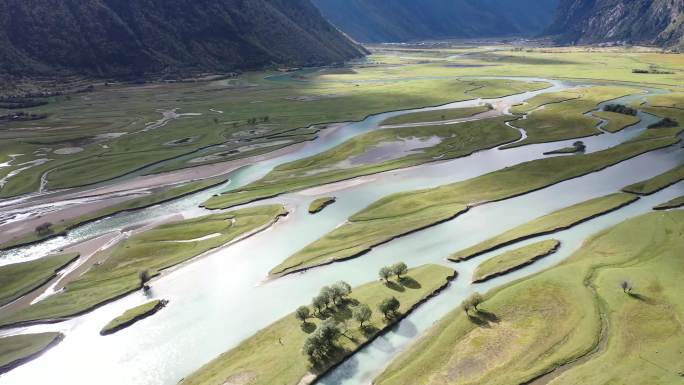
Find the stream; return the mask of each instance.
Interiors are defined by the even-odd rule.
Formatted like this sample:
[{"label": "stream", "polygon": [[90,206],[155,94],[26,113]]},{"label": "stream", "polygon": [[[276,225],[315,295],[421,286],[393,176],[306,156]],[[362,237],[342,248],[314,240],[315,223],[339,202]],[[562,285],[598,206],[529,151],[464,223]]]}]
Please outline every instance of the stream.
[{"label": "stream", "polygon": [[[625,186],[668,170],[684,161],[684,148],[673,146],[648,153],[598,172],[508,200],[479,206],[452,220],[377,247],[362,257],[269,281],[264,280],[270,269],[292,254],[335,228],[353,214],[379,198],[397,192],[431,187],[467,179],[526,161],[541,158],[542,153],[571,145],[575,139],[503,150],[494,149],[477,152],[471,156],[378,174],[289,194],[256,203],[284,203],[292,213],[270,229],[228,247],[219,249],[168,271],[153,283],[150,297],[170,300],[169,306],[157,314],[113,335],[102,337],[98,333],[106,323],[126,310],[150,299],[141,293],[132,294],[87,314],[62,323],[0,331],[0,335],[60,330],[68,336],[64,341],[37,359],[0,377],[0,385],[21,385],[59,382],[73,385],[108,384],[145,385],[173,385],[185,376],[299,306],[308,303],[321,287],[343,278],[353,286],[375,280],[380,267],[400,261],[412,266],[428,263],[439,263],[458,269],[459,276],[446,291],[426,303],[386,334],[367,346],[320,381],[324,385],[367,385],[405,348],[474,291],[483,292],[557,264],[579,248],[582,242],[592,234],[634,216],[650,211],[653,206],[684,194],[684,182],[672,186],[622,209],[551,236],[535,238],[457,265],[444,259],[452,253],[545,214],[585,200],[615,192]],[[0,265],[38,258],[65,247],[101,235],[179,214],[187,218],[208,214],[197,206],[217,192],[240,187],[263,176],[277,165],[324,151],[352,137],[377,128],[380,122],[390,117],[413,112],[447,108],[470,107],[481,103],[502,101],[513,104],[542,93],[559,91],[577,85],[550,80],[553,88],[497,99],[471,100],[438,107],[385,113],[345,125],[302,146],[298,151],[232,172],[230,183],[188,197],[135,212],[120,214],[81,226],[63,237],[0,253]],[[556,238],[563,242],[558,253],[515,272],[478,285],[470,284],[472,273],[479,263],[502,251],[548,238]],[[590,152],[598,151],[632,139],[658,118],[641,112],[642,122],[615,134],[603,134],[582,139]],[[337,202],[314,217],[307,213],[308,203],[322,194],[335,194]],[[628,103],[644,95],[635,95],[612,101]]]}]

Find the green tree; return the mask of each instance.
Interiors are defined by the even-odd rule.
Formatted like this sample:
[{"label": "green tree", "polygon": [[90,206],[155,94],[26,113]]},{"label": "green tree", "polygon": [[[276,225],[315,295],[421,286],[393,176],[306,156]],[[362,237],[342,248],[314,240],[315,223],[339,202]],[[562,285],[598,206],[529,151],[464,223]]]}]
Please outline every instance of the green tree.
[{"label": "green tree", "polygon": [[388,282],[389,278],[391,277],[393,273],[390,267],[382,267],[379,271],[379,276],[383,281]]},{"label": "green tree", "polygon": [[388,297],[381,302],[378,306],[378,308],[385,317],[387,320],[396,313],[400,307],[400,301],[394,297]]},{"label": "green tree", "polygon": [[327,299],[322,297],[319,295],[315,297],[314,297],[312,301],[312,305],[316,312],[320,315],[323,309],[327,307]]},{"label": "green tree", "polygon": [[343,281],[339,281],[331,286],[330,293],[333,303],[337,304],[338,301],[343,299],[347,297],[351,292],[351,286],[347,283]]},{"label": "green tree", "polygon": [[310,312],[309,307],[305,306],[301,306],[295,311],[295,316],[298,320],[302,322],[306,322],[307,319],[310,318]]},{"label": "green tree", "polygon": [[361,328],[364,328],[364,323],[369,321],[372,316],[372,311],[369,306],[365,304],[361,304],[353,310],[353,318],[359,323]]},{"label": "green tree", "polygon": [[402,262],[400,262],[393,265],[392,264],[391,270],[392,268],[392,273],[398,278],[396,279],[400,279],[402,275],[404,275],[408,272],[408,268],[406,264]]},{"label": "green tree", "polygon": [[330,286],[325,286],[323,287],[322,287],[319,293],[319,297],[321,297],[321,299],[325,300],[326,306],[327,307],[329,303],[334,303],[333,301],[334,295],[333,291]]}]

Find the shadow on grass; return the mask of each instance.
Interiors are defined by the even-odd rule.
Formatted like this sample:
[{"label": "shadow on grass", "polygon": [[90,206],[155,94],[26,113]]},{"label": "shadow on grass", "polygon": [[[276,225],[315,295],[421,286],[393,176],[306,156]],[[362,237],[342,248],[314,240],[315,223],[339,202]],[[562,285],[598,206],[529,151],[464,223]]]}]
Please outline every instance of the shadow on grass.
[{"label": "shadow on grass", "polygon": [[379,329],[373,325],[365,325],[361,328],[360,329],[361,331],[364,335],[367,338],[379,332]]},{"label": "shadow on grass", "polygon": [[392,290],[400,292],[404,292],[405,291],[405,287],[397,283],[392,281],[389,281],[385,283],[386,287],[387,287]]},{"label": "shadow on grass", "polygon": [[640,294],[632,292],[628,292],[628,296],[639,301],[649,304],[655,304],[655,301],[651,298],[647,296]]},{"label": "shadow on grass", "polygon": [[407,288],[412,289],[418,289],[422,288],[422,286],[419,282],[414,279],[410,277],[406,276],[407,277],[402,277],[400,280],[401,285]]},{"label": "shadow on grass", "polygon": [[481,309],[477,309],[475,314],[468,313],[467,315],[470,321],[478,326],[487,328],[491,327],[491,323],[499,323],[500,321],[499,317],[495,314]]}]

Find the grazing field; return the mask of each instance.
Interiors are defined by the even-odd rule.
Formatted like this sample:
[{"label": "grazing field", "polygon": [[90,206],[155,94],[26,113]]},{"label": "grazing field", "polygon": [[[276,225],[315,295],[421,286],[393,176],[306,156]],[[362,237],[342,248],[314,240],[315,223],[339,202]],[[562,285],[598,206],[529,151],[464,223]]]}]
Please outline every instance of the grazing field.
[{"label": "grazing field", "polygon": [[504,124],[510,117],[500,117],[473,122],[467,122],[455,124],[414,127],[390,128],[370,132],[351,139],[329,150],[316,155],[279,166],[263,178],[244,187],[210,199],[204,203],[205,207],[212,209],[227,208],[293,191],[335,182],[356,177],[443,160],[466,156],[480,150],[491,148],[520,139],[520,132]]},{"label": "grazing field", "polygon": [[616,210],[634,202],[640,198],[633,195],[624,193],[618,193],[589,200],[554,212],[509,230],[499,235],[451,255],[449,259],[455,261],[467,260],[480,255],[519,241],[564,230],[599,216]]},{"label": "grazing field", "polygon": [[607,111],[598,111],[591,113],[597,117],[606,120],[607,124],[602,128],[605,130],[612,133],[615,133],[620,131],[627,127],[634,125],[640,122],[641,119],[637,116],[635,116],[619,113]]},{"label": "grazing field", "polygon": [[560,245],[560,241],[551,239],[539,242],[513,250],[504,253],[487,260],[479,265],[476,270],[473,277],[473,282],[477,283],[483,282],[529,265],[540,259],[556,252]]},{"label": "grazing field", "polygon": [[668,187],[680,181],[684,180],[684,163],[676,168],[647,180],[625,187],[623,191],[635,194],[644,195],[649,195]]},{"label": "grazing field", "polygon": [[393,194],[378,201],[351,217],[349,221],[290,257],[272,270],[271,274],[283,274],[361,255],[372,248],[395,238],[448,220],[466,211],[470,205],[501,200],[536,190],[597,171],[644,153],[678,143],[679,129],[649,130],[636,138],[607,150],[570,157],[558,157],[535,160],[510,167],[465,181],[429,189]]},{"label": "grazing field", "polygon": [[32,261],[8,265],[0,267],[0,306],[3,306],[29,293],[50,281],[61,270],[76,260],[80,256],[77,254],[59,254]]},{"label": "grazing field", "polygon": [[[150,173],[242,158],[315,138],[317,129],[305,129],[311,126],[331,122],[359,120],[370,114],[388,111],[443,104],[454,101],[505,95],[546,87],[547,83],[531,83],[507,80],[447,79],[409,79],[399,82],[357,82],[353,72],[338,78],[328,76],[326,68],[308,74],[305,80],[277,80],[270,77],[270,73],[249,73],[238,78],[213,81],[167,84],[97,86],[90,92],[52,97],[49,104],[29,109],[31,113],[47,115],[45,119],[27,122],[0,122],[0,157],[7,159],[11,154],[20,154],[2,173],[17,172],[10,178],[0,182],[0,197],[11,197],[39,190],[42,177],[48,190],[86,185],[111,179],[135,172]],[[137,171],[150,165],[155,167]]]},{"label": "grazing field", "polygon": [[416,123],[429,122],[447,121],[466,118],[489,111],[491,107],[485,106],[477,106],[479,107],[458,108],[419,112],[402,115],[387,119],[380,124],[383,125],[395,125]]},{"label": "grazing field", "polygon": [[336,198],[334,197],[323,197],[315,200],[311,203],[308,210],[310,214],[315,214],[320,212],[326,208],[328,206],[336,202]]},{"label": "grazing field", "polygon": [[14,314],[9,314],[0,318],[0,325],[67,318],[87,311],[119,297],[140,289],[142,285],[140,273],[146,270],[151,278],[163,270],[189,260],[213,249],[229,243],[272,224],[280,217],[287,214],[283,206],[277,205],[255,207],[167,224],[133,236],[118,244],[106,261],[92,268],[82,276],[67,284],[64,290]]},{"label": "grazing field", "polygon": [[174,200],[226,183],[226,180],[222,178],[212,178],[196,182],[191,182],[175,188],[165,189],[140,198],[135,198],[128,201],[110,206],[90,214],[85,215],[53,225],[49,229],[49,231],[42,233],[35,232],[28,235],[21,236],[0,245],[0,250],[7,249],[44,240],[52,237],[64,235],[70,230],[86,223],[127,211],[137,210]]},{"label": "grazing field", "polygon": [[[546,105],[542,108],[529,112],[526,119],[515,121],[515,125],[526,130],[528,136],[525,140],[506,146],[510,148],[535,143],[540,143],[577,138],[600,134],[602,132],[596,128],[600,121],[596,118],[585,114],[595,109],[602,102],[618,98],[622,96],[639,93],[640,89],[634,88],[601,86],[569,90],[566,97],[568,100]],[[575,95],[579,96],[573,99]]]},{"label": "grazing field", "polygon": [[654,208],[654,209],[659,210],[665,210],[677,208],[684,206],[684,196],[682,196],[669,201],[665,203],[659,205]]},{"label": "grazing field", "polygon": [[[445,287],[455,275],[454,270],[438,265],[425,265],[409,270],[403,280],[393,281],[387,284],[383,282],[373,282],[353,289],[349,300],[308,319],[303,323],[296,318],[294,313],[287,316],[267,327],[245,341],[235,348],[223,354],[183,380],[182,385],[214,385],[237,384],[264,385],[309,383],[332,366],[340,362],[370,340],[389,328],[416,306]],[[312,333],[325,319],[334,319],[337,323],[346,325],[342,335],[338,341],[338,352],[328,361],[314,369],[301,351],[308,334]],[[387,297],[394,297],[399,300],[400,304],[397,314],[387,320],[378,309],[378,305]],[[362,327],[352,317],[353,310],[361,304],[367,305],[372,310],[372,316]]]},{"label": "grazing field", "polygon": [[128,310],[108,323],[100,332],[101,335],[109,335],[130,326],[139,321],[155,314],[166,306],[166,302],[162,300],[155,300]]},{"label": "grazing field", "polygon": [[[684,327],[680,321],[684,315],[684,298],[679,294],[684,289],[681,279],[684,269],[680,259],[684,249],[684,211],[673,211],[649,214],[629,220],[593,236],[582,248],[561,264],[528,278],[519,280],[488,293],[478,311],[455,310],[445,317],[414,345],[400,355],[373,384],[380,385],[434,385],[527,383],[538,376],[555,371],[542,382],[556,385],[585,383],[590,384],[621,383],[626,378],[635,383],[664,384],[681,384],[684,368],[682,348],[684,344]],[[629,281],[624,290],[621,286],[623,280]]]},{"label": "grazing field", "polygon": [[60,341],[64,336],[59,333],[53,333],[27,334],[0,338],[0,374],[1,374],[36,357],[49,348]]}]

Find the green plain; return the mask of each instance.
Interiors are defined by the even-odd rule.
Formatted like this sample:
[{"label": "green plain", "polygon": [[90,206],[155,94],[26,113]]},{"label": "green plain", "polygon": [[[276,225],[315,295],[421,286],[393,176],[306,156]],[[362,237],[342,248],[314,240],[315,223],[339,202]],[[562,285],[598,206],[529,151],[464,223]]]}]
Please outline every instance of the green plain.
[{"label": "green plain", "polygon": [[428,122],[434,122],[445,121],[468,118],[478,114],[486,112],[490,110],[490,108],[486,106],[476,106],[478,107],[457,108],[437,110],[411,113],[397,116],[386,120],[381,123],[381,125],[395,125]]},{"label": "green plain", "polygon": [[[621,223],[594,236],[578,251],[559,265],[528,278],[521,279],[487,294],[480,312],[467,317],[462,310],[454,310],[433,327],[428,333],[393,362],[381,376],[374,381],[374,385],[434,385],[526,383],[539,376],[555,370],[558,374],[544,379],[544,383],[555,385],[624,383],[625,379],[640,384],[681,384],[684,367],[684,327],[680,321],[684,315],[684,299],[680,294],[684,287],[680,278],[684,272],[680,257],[684,252],[684,211],[673,211],[647,214]],[[635,287],[630,294],[623,292],[619,283],[627,278]]]},{"label": "green plain", "polygon": [[3,306],[29,293],[45,284],[55,277],[56,273],[75,261],[80,256],[77,254],[61,254],[47,257],[32,261],[8,265],[0,267],[0,306]]},{"label": "green plain", "polygon": [[65,318],[83,313],[141,288],[141,283],[138,274],[146,270],[153,276],[158,274],[163,270],[189,260],[211,250],[271,225],[280,217],[287,213],[282,205],[268,205],[244,209],[166,224],[130,237],[117,245],[104,263],[95,266],[79,278],[67,284],[64,290],[16,313],[3,316],[0,320],[0,324],[5,326],[13,324]]}]

